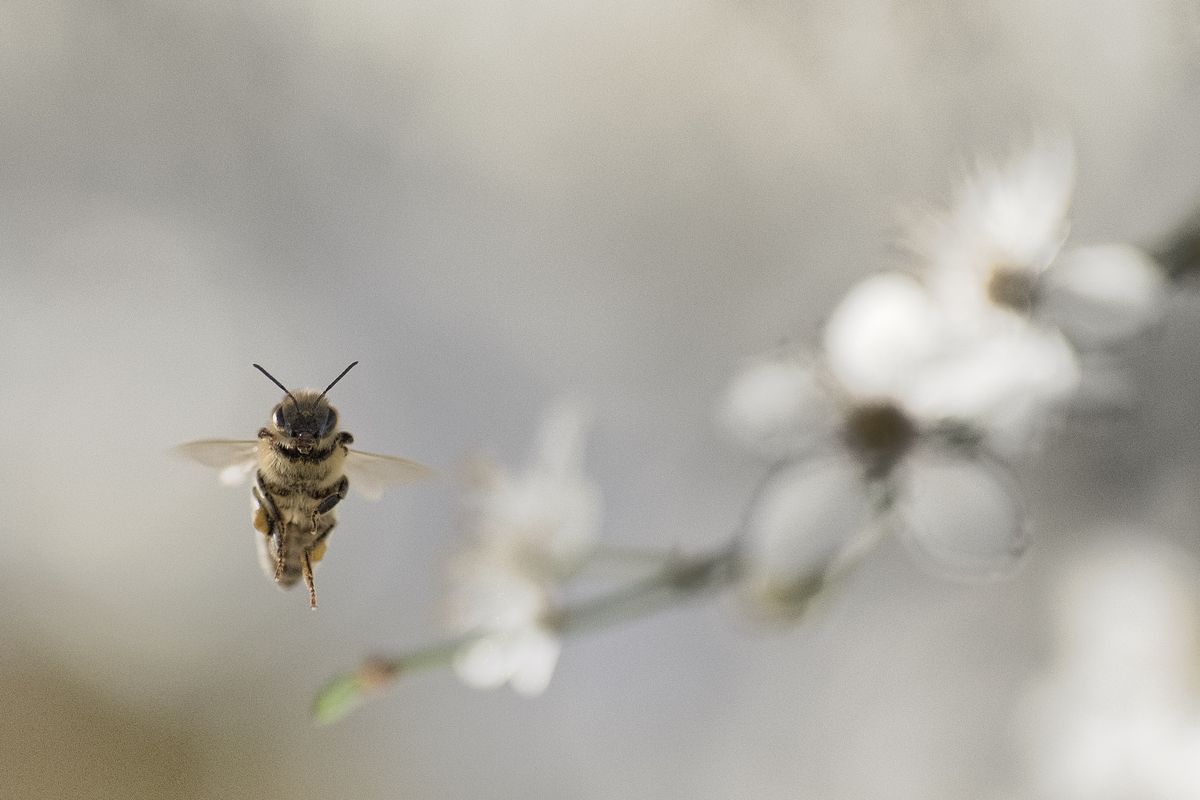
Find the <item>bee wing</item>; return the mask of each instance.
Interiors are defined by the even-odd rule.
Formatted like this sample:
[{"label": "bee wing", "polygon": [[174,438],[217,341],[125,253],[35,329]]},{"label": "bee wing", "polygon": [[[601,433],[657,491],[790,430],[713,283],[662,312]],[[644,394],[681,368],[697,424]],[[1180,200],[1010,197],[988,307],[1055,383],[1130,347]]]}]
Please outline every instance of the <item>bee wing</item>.
[{"label": "bee wing", "polygon": [[237,485],[247,480],[257,464],[257,441],[227,440],[201,440],[187,443],[179,446],[177,452],[197,462],[220,470],[219,480],[226,485]]},{"label": "bee wing", "polygon": [[378,499],[386,487],[409,483],[430,478],[435,474],[432,469],[416,462],[401,458],[351,450],[344,463],[344,471],[350,482],[350,486],[369,499]]}]

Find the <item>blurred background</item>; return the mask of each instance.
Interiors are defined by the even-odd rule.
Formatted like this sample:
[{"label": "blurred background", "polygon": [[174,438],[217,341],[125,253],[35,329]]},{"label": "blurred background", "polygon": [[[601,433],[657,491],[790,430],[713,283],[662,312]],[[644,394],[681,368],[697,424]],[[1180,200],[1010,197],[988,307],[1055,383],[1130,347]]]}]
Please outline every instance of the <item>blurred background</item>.
[{"label": "blurred background", "polygon": [[[1132,403],[1126,410],[1080,411],[1024,471],[1036,543],[1017,578],[978,587],[923,574],[895,544],[885,544],[822,613],[796,628],[762,629],[725,597],[569,641],[550,689],[535,701],[465,689],[448,670],[417,675],[338,725],[315,729],[307,716],[314,690],[363,656],[437,640],[445,558],[456,548],[456,480],[466,455],[482,449],[508,464],[524,460],[544,407],[569,391],[593,408],[588,467],[604,489],[604,538],[616,544],[704,549],[728,537],[764,467],[715,426],[715,404],[742,360],[788,337],[809,338],[846,287],[868,272],[903,263],[894,244],[903,210],[945,201],[976,155],[1001,157],[1047,125],[1072,132],[1079,162],[1072,241],[1159,241],[1200,200],[1200,13],[1191,0],[1014,2],[293,2],[11,2],[0,5],[0,418],[5,422],[0,612],[0,796],[16,798],[440,797],[887,798],[1192,797],[1185,776],[1142,794],[1084,786],[1098,758],[1054,749],[1081,736],[1062,693],[1076,651],[1130,655],[1143,682],[1162,680],[1181,719],[1137,718],[1169,740],[1200,736],[1195,623],[1200,557],[1200,298],[1179,287],[1160,331],[1127,354]],[[256,564],[248,491],[221,487],[211,472],[171,455],[173,445],[196,438],[253,438],[280,393],[249,365],[260,362],[288,386],[323,386],[354,358],[362,362],[331,395],[359,447],[418,459],[441,470],[441,482],[396,490],[374,505],[350,496],[317,577],[321,608],[310,613],[302,592],[279,593]],[[1075,630],[1112,624],[1167,631],[1109,649]],[[1128,616],[1108,595],[1143,597],[1142,586],[1162,590]]]}]

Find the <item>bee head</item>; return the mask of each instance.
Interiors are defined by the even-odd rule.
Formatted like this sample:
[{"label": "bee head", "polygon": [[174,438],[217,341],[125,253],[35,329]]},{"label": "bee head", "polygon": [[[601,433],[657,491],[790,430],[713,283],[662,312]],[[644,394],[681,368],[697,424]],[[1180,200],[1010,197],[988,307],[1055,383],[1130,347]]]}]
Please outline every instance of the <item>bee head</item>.
[{"label": "bee head", "polygon": [[272,424],[276,432],[294,440],[295,446],[304,451],[337,429],[337,410],[314,390],[298,390],[295,394],[291,393],[275,406],[272,412]]},{"label": "bee head", "polygon": [[290,391],[258,364],[253,365],[286,393],[284,398],[272,410],[271,423],[276,432],[291,440],[293,446],[302,451],[310,450],[321,440],[337,430],[338,412],[325,398],[325,394],[351,369],[356,365],[357,361],[352,363],[345,369],[320,394],[313,390],[299,390],[294,393]]}]

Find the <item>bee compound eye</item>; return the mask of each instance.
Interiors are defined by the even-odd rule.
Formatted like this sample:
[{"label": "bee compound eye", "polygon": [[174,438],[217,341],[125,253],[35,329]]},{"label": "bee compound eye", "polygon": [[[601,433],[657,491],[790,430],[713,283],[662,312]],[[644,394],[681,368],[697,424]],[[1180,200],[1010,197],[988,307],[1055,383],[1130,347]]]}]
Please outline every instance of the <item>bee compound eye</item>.
[{"label": "bee compound eye", "polygon": [[330,407],[321,426],[320,435],[323,437],[335,428],[337,424],[337,412]]},{"label": "bee compound eye", "polygon": [[272,417],[272,422],[277,429],[284,430],[286,427],[286,421],[282,406],[281,404],[274,409]]}]

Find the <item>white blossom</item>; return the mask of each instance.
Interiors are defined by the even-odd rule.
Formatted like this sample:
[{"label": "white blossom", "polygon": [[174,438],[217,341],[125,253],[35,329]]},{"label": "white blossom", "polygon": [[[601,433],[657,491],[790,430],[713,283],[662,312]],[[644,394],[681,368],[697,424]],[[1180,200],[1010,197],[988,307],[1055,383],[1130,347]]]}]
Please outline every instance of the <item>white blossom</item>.
[{"label": "white blossom", "polygon": [[470,637],[456,655],[454,667],[463,681],[478,688],[496,688],[507,683],[521,695],[534,696],[545,690],[553,674],[561,646],[551,621],[561,582],[581,565],[593,546],[599,529],[600,499],[598,487],[583,473],[584,417],[576,407],[563,405],[546,418],[530,466],[514,473],[491,465],[481,465],[475,492],[468,498],[469,542],[451,565],[450,623],[453,629]]},{"label": "white blossom", "polygon": [[898,273],[883,273],[868,278],[852,288],[827,321],[823,342],[825,356],[845,387],[858,396],[889,398],[925,424],[957,420],[987,434],[991,447],[1009,454],[1026,448],[1037,439],[1050,418],[1050,412],[1072,395],[1079,383],[1078,361],[1064,338],[1023,324],[1010,325],[1001,330],[964,329],[955,316],[915,279]]},{"label": "white blossom", "polygon": [[1163,547],[1142,545],[1136,550],[1129,545],[1109,547],[1082,560],[1065,577],[1053,606],[1057,619],[1056,651],[1050,671],[1031,688],[1021,718],[1030,765],[1032,797],[1059,800],[1122,800],[1145,797],[1161,800],[1190,800],[1200,796],[1200,686],[1196,679],[1198,613],[1194,565],[1184,555]]},{"label": "white blossom", "polygon": [[1123,243],[1066,248],[1074,175],[1074,157],[1069,143],[1061,137],[1041,141],[1002,165],[982,166],[964,183],[949,213],[929,216],[912,231],[912,243],[924,263],[923,277],[935,297],[962,332],[991,337],[1021,331],[1021,335],[1045,337],[1044,347],[1059,348],[1059,336],[1082,348],[1108,347],[1138,335],[1158,319],[1164,301],[1166,280],[1161,268],[1139,249]]},{"label": "white blossom", "polygon": [[969,383],[982,371],[970,361],[981,356],[947,337],[948,323],[924,288],[912,277],[890,272],[870,278],[853,288],[825,325],[821,354],[813,357],[784,353],[755,361],[732,384],[723,413],[728,426],[747,444],[780,462],[751,508],[740,554],[747,584],[755,597],[783,610],[798,604],[867,550],[881,522],[891,526],[927,566],[960,577],[983,577],[1008,571],[1026,548],[1023,516],[1005,467],[986,453],[978,434],[991,412],[1013,397],[1008,384],[994,397],[987,395],[1000,382]]}]

